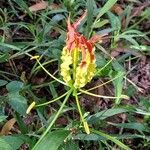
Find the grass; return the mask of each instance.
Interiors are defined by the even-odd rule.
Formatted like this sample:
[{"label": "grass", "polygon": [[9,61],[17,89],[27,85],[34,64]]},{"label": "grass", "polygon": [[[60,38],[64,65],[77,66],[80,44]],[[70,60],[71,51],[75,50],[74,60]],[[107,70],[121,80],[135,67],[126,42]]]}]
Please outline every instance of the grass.
[{"label": "grass", "polygon": [[[0,147],[4,149],[16,150],[19,149],[30,149],[34,150],[43,149],[55,150],[82,149],[88,150],[93,149],[97,150],[102,149],[123,149],[127,150],[132,149],[149,149],[150,145],[150,130],[149,125],[150,117],[150,106],[149,91],[137,81],[136,83],[132,76],[142,76],[135,74],[141,71],[147,71],[143,69],[138,70],[144,58],[148,61],[149,53],[149,33],[146,28],[142,30],[142,25],[147,22],[150,14],[148,7],[144,4],[144,8],[138,14],[134,16],[132,11],[141,5],[140,1],[132,1],[127,3],[123,3],[118,0],[110,0],[100,2],[96,0],[84,1],[86,0],[70,1],[66,0],[54,1],[49,1],[49,7],[33,12],[29,6],[33,5],[33,1],[19,0],[9,0],[0,2],[2,6],[0,10],[0,88],[0,126],[1,128]],[[102,35],[101,40],[95,44],[96,68],[96,72],[91,82],[78,90],[73,87],[68,87],[60,74],[61,58],[61,53],[65,44],[67,29],[66,21],[69,15],[72,23],[86,11],[87,9],[87,15],[80,24],[78,31],[88,39],[95,35]],[[117,5],[122,11],[122,13],[115,11],[111,8]],[[10,121],[13,117],[16,121],[13,123]],[[76,64],[72,70],[76,70]],[[147,82],[145,80],[145,87]]]}]

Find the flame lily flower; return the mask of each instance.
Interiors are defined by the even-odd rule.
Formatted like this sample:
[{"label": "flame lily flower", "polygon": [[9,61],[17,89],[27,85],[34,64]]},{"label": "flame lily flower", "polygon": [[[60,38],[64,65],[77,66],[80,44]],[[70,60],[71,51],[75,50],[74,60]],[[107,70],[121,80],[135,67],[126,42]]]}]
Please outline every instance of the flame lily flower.
[{"label": "flame lily flower", "polygon": [[[96,41],[100,40],[100,36],[94,36],[89,40],[77,31],[77,27],[80,25],[81,21],[85,18],[86,14],[86,12],[81,16],[82,17],[75,22],[76,23],[71,24],[70,21],[70,17],[68,18],[67,25],[68,30],[67,33],[66,46],[63,48],[61,60],[62,60],[61,69],[61,75],[63,76],[63,80],[67,83],[68,86],[72,86],[76,88],[80,88],[85,86],[87,83],[91,81],[95,73],[96,68],[96,64],[95,61],[96,61],[94,53],[95,49],[94,44]],[[80,58],[81,56],[81,60],[80,62]]]}]

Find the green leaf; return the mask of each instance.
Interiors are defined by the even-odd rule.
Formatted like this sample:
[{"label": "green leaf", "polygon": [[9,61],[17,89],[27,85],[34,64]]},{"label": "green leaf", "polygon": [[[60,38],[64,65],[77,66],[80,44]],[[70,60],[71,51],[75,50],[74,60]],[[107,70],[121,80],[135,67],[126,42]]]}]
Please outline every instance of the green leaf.
[{"label": "green leaf", "polygon": [[0,138],[0,150],[12,150],[14,149],[10,146],[11,145],[4,140],[5,139]]},{"label": "green leaf", "polygon": [[7,84],[8,82],[5,80],[1,80],[0,78],[0,86],[3,86]]},{"label": "green leaf", "polygon": [[120,103],[121,99],[120,98],[122,94],[123,83],[123,79],[125,74],[125,72],[120,71],[118,72],[117,73],[114,77],[113,73],[111,76],[112,79],[116,77],[117,76],[119,76],[117,79],[113,80],[113,84],[115,88],[115,97],[118,97],[115,99],[115,103],[118,104]]},{"label": "green leaf", "polygon": [[130,148],[118,140],[116,138],[104,133],[104,132],[99,131],[95,130],[92,130],[92,132],[104,137],[109,140],[110,140],[122,148],[126,150],[132,150]]},{"label": "green leaf", "polygon": [[96,123],[100,121],[101,120],[103,120],[114,115],[121,113],[129,112],[129,110],[122,108],[114,108],[110,109],[104,110],[93,115],[92,115],[88,118],[87,119],[88,122],[91,123]]},{"label": "green leaf", "polygon": [[50,90],[52,94],[53,98],[57,98],[58,96],[57,90],[55,88],[53,83],[50,83],[49,86]]},{"label": "green leaf", "polygon": [[6,62],[8,60],[9,56],[9,54],[7,53],[0,55],[0,63]]},{"label": "green leaf", "polygon": [[113,65],[114,70],[120,72],[121,71],[122,72],[126,72],[126,71],[122,64],[118,63],[118,61],[116,60],[112,62],[112,67]]},{"label": "green leaf", "polygon": [[8,91],[9,92],[17,92],[21,90],[23,86],[23,83],[19,81],[13,81],[9,83],[8,83],[6,87],[6,88]]},{"label": "green leaf", "polygon": [[58,150],[79,150],[79,148],[77,144],[74,142],[76,141],[70,140],[66,142],[60,146]]},{"label": "green leaf", "polygon": [[22,134],[27,134],[28,132],[28,128],[24,122],[23,119],[19,113],[18,114],[16,111],[14,116],[16,120],[20,130]]},{"label": "green leaf", "polygon": [[4,139],[12,148],[12,150],[16,150],[20,148],[20,147],[24,142],[21,138],[13,136],[3,136],[2,139]]},{"label": "green leaf", "polygon": [[0,43],[0,47],[1,46],[13,49],[14,50],[20,50],[18,51],[22,50],[18,47],[14,45],[12,45],[5,43]]},{"label": "green leaf", "polygon": [[85,141],[83,140],[88,141],[93,141],[106,140],[106,138],[101,136],[97,134],[92,133],[88,134],[87,134],[79,133],[81,134],[77,134],[74,138],[76,141],[76,139],[78,140],[82,140]]},{"label": "green leaf", "polygon": [[25,0],[13,0],[16,4],[20,6],[20,8],[27,11],[31,18],[32,18],[32,15],[30,10],[29,9],[28,4],[27,6],[26,2],[23,1]]},{"label": "green leaf", "polygon": [[27,102],[25,98],[23,96],[19,95],[19,92],[11,92],[13,93],[8,93],[9,103],[15,111],[16,111],[22,115],[26,115],[27,106]]},{"label": "green leaf", "polygon": [[135,95],[137,91],[136,89],[133,85],[129,85],[125,91],[125,94],[129,96],[130,97]]},{"label": "green leaf", "polygon": [[23,87],[23,83],[18,81],[13,81],[11,82],[6,85],[6,89],[7,89],[9,93],[8,92],[9,103],[12,107],[14,110],[23,115],[27,114],[26,113],[27,106],[27,102],[25,98],[24,96],[23,98],[22,94],[21,96],[19,92],[21,91]]},{"label": "green leaf", "polygon": [[104,14],[107,12],[108,12],[108,10],[118,1],[116,0],[108,0],[105,5],[101,8],[98,15],[97,16],[98,19]]},{"label": "green leaf", "polygon": [[99,53],[95,53],[96,61],[96,65],[98,69],[103,67],[103,65],[104,67],[107,62],[105,58],[101,55]]},{"label": "green leaf", "polygon": [[128,43],[129,42],[134,45],[136,46],[140,46],[139,45],[137,41],[133,39],[133,35],[119,35],[120,40],[121,39],[125,39]]},{"label": "green leaf", "polygon": [[91,27],[93,23],[93,19],[94,7],[94,1],[92,0],[88,0],[87,3],[87,24],[86,31],[86,35],[89,39]]},{"label": "green leaf", "polygon": [[150,136],[143,135],[135,134],[124,134],[120,135],[115,135],[117,136],[113,135],[118,139],[134,139],[138,138],[139,140],[139,138],[149,140],[150,138]]},{"label": "green leaf", "polygon": [[58,131],[54,131],[47,134],[38,144],[34,150],[57,150],[62,143],[63,143],[65,139],[69,134],[70,132],[66,130],[56,130]]},{"label": "green leaf", "polygon": [[0,117],[0,122],[4,121],[7,117],[8,116],[2,115]]},{"label": "green leaf", "polygon": [[[97,134],[92,133],[88,135],[86,134],[85,134],[81,133],[83,134],[78,134],[72,138],[76,139],[74,140],[90,141],[95,141],[106,140],[107,138]],[[136,134],[124,134],[120,135],[116,134],[118,135],[110,135],[118,139],[122,139],[120,140],[127,139],[141,138],[144,139],[150,139],[150,137],[148,136]]]},{"label": "green leaf", "polygon": [[130,123],[120,123],[118,124],[114,123],[110,123],[110,124],[115,126],[118,127],[132,129],[140,131],[138,132],[145,131],[150,132],[150,129],[145,125],[140,123],[132,122]]},{"label": "green leaf", "polygon": [[102,20],[98,20],[93,26],[93,28],[100,28],[106,24],[110,23],[109,22],[109,20],[107,19],[103,19],[105,20],[100,21]]},{"label": "green leaf", "polygon": [[121,28],[121,21],[120,23],[119,17],[118,17],[112,13],[111,12],[107,12],[108,15],[111,23],[112,28],[115,30],[119,31]]},{"label": "green leaf", "polygon": [[148,111],[149,112],[136,108],[135,111],[135,113],[145,115],[149,115],[150,117],[150,112]]}]

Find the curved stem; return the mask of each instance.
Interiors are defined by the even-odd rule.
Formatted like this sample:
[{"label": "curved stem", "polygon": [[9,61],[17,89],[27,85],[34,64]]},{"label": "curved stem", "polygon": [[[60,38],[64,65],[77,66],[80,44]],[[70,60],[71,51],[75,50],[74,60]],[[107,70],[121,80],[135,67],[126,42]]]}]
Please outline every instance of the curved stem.
[{"label": "curved stem", "polygon": [[90,91],[105,85],[109,83],[122,76],[123,75],[119,75],[110,80],[101,84],[91,88],[85,91]]},{"label": "curved stem", "polygon": [[70,89],[64,100],[60,108],[56,114],[54,118],[47,128],[45,132],[43,133],[38,141],[35,145],[32,150],[36,150],[36,149],[38,145],[50,130],[53,125],[57,119],[63,108],[69,97],[72,92],[72,88],[71,91]]},{"label": "curved stem", "polygon": [[[31,71],[31,75],[30,76],[32,76],[32,74],[36,71],[42,67],[40,66],[36,67],[36,63],[35,65],[32,69]],[[50,63],[57,61],[57,59],[53,59],[48,61],[47,61],[42,64],[44,66]],[[40,56],[39,61],[41,58]]]},{"label": "curved stem", "polygon": [[60,96],[50,101],[40,104],[39,104],[34,107],[38,107],[42,106],[47,105],[56,101],[62,98],[68,94],[69,92],[70,91],[67,92]]},{"label": "curved stem", "polygon": [[[118,97],[107,96],[99,95],[86,91],[80,89],[81,92],[94,97],[104,98],[113,99],[118,98]],[[121,95],[120,99],[121,98],[123,98],[127,99],[129,98],[125,95]]]},{"label": "curved stem", "polygon": [[47,71],[45,67],[43,67],[43,66],[37,58],[36,60],[40,66],[50,77],[54,79],[60,83],[64,85],[68,85],[66,83],[58,79],[54,76],[48,71]]}]

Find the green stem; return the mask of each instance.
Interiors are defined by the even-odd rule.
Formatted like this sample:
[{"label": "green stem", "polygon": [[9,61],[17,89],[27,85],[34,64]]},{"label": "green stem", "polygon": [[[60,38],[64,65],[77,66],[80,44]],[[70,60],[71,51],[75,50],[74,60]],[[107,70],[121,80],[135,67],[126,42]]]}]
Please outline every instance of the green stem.
[{"label": "green stem", "polygon": [[[91,88],[85,91],[91,91],[95,89],[105,85],[109,83],[122,76],[123,75],[119,75],[117,76],[112,79],[101,84]],[[80,94],[79,92],[78,94]]]},{"label": "green stem", "polygon": [[62,98],[68,94],[69,92],[70,91],[67,92],[60,96],[50,101],[40,104],[39,104],[34,107],[38,107],[42,106],[47,105],[56,101]]},{"label": "green stem", "polygon": [[114,58],[112,57],[110,61],[109,61],[99,70],[98,70],[97,74],[98,74],[110,64]]},{"label": "green stem", "polygon": [[77,106],[81,119],[81,120],[84,124],[85,121],[84,118],[82,114],[81,108],[79,103],[79,99],[78,98],[76,89],[75,88],[74,94],[76,101]]},{"label": "green stem", "polygon": [[38,145],[50,130],[53,125],[57,119],[61,112],[63,108],[69,97],[72,92],[72,88],[71,91],[70,89],[64,100],[60,108],[56,114],[54,118],[47,128],[45,132],[43,133],[38,141],[35,145],[32,150],[36,150],[36,149]]},{"label": "green stem", "polygon": [[34,85],[30,88],[33,90],[37,89],[38,88],[42,88],[48,86],[52,83],[56,82],[56,80],[54,80],[52,81],[38,85]]},{"label": "green stem", "polygon": [[66,83],[60,80],[53,76],[50,72],[45,69],[45,67],[43,67],[43,66],[39,61],[37,58],[36,60],[41,67],[50,77],[54,79],[60,83],[64,85],[66,85]]},{"label": "green stem", "polygon": [[20,51],[17,53],[16,53],[9,58],[9,59],[13,59],[21,55],[25,54],[34,50],[38,47],[36,46],[34,47],[33,47],[27,50],[22,50],[20,53]]},{"label": "green stem", "polygon": [[[52,60],[44,62],[43,65],[44,66],[50,63],[57,61],[57,59],[52,59]],[[32,71],[34,72],[41,68],[39,65],[38,67],[37,67]]]},{"label": "green stem", "polygon": [[84,118],[82,114],[81,108],[79,103],[78,94],[77,96],[77,91],[75,88],[73,93],[75,97],[76,101],[76,102],[78,109],[80,115],[81,121],[82,122],[86,133],[89,134],[90,134],[90,130],[88,124]]},{"label": "green stem", "polygon": [[[117,98],[119,97],[108,96],[100,95],[96,94],[86,91],[80,89],[81,92],[94,97],[104,98],[113,99]],[[124,95],[122,95],[118,98],[123,98],[128,99],[128,96]]]}]

